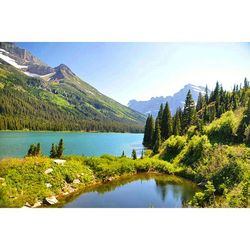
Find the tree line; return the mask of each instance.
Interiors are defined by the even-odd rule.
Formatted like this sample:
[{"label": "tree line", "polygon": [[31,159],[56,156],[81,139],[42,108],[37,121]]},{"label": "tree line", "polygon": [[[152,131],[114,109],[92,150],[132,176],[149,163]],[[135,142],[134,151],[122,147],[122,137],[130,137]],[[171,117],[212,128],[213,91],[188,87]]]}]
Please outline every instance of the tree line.
[{"label": "tree line", "polygon": [[238,142],[243,142],[247,132],[249,133],[249,139],[250,137],[250,131],[249,127],[250,121],[250,111],[249,88],[249,81],[245,77],[243,86],[241,85],[234,85],[233,91],[226,91],[218,81],[213,91],[209,95],[208,88],[205,89],[205,94],[199,93],[197,104],[194,102],[190,89],[186,96],[184,107],[184,109],[178,108],[173,116],[172,116],[168,102],[164,105],[162,103],[155,121],[151,113],[147,118],[144,130],[143,146],[152,149],[154,153],[158,153],[161,143],[167,139],[172,135],[183,135],[187,134],[188,130],[191,126],[195,126],[198,131],[202,133],[204,125],[207,125],[227,111],[231,110],[235,110],[240,107],[246,108],[237,136]]}]

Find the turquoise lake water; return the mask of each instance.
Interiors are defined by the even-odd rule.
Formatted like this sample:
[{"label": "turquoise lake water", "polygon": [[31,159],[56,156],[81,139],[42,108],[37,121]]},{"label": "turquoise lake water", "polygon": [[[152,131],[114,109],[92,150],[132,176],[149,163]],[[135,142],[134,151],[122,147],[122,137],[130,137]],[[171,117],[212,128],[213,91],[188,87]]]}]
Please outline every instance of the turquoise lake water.
[{"label": "turquoise lake water", "polygon": [[98,156],[104,154],[110,154],[118,156],[121,155],[123,150],[127,156],[130,156],[132,149],[136,149],[138,156],[143,148],[142,144],[143,134],[117,133],[93,133],[71,132],[0,132],[0,158],[9,157],[22,157],[26,155],[30,144],[36,143],[40,142],[42,149],[43,155],[49,155],[50,148],[52,143],[58,143],[61,138],[63,138],[65,145],[65,149],[64,154],[68,155],[77,154],[75,155]]}]

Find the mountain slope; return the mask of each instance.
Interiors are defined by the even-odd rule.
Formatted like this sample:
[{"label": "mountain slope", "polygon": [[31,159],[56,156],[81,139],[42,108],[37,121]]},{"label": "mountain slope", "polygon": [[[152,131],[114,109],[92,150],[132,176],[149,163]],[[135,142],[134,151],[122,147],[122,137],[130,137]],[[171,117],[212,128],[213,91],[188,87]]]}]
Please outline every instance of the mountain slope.
[{"label": "mountain slope", "polygon": [[15,44],[9,43],[0,43],[0,121],[1,129],[28,129],[77,130],[120,131],[141,131],[145,116],[119,103],[104,95],[74,74],[66,65],[62,64],[54,68],[45,64],[25,50],[18,48]]},{"label": "mountain slope", "polygon": [[[133,109],[143,114],[148,115],[146,114],[151,114],[155,117],[156,117],[159,110],[159,108],[162,103],[164,104],[168,101],[170,108],[171,112],[173,115],[178,107],[183,107],[188,90],[190,89],[193,97],[194,101],[197,102],[199,91],[203,94],[205,93],[205,88],[201,86],[196,86],[191,84],[187,84],[179,91],[172,96],[168,96],[164,97],[163,96],[159,97],[152,97],[150,100],[146,101],[139,101],[133,100],[129,101],[128,106]],[[210,91],[207,92],[210,93]]]}]

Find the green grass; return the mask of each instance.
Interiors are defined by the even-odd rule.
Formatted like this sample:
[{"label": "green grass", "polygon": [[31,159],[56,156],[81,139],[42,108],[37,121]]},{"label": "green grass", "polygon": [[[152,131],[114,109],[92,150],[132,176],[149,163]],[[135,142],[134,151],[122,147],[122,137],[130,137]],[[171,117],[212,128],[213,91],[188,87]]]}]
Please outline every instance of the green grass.
[{"label": "green grass", "polygon": [[[105,155],[101,157],[94,157],[72,156],[65,157],[66,162],[63,166],[55,164],[50,158],[44,157],[27,157],[23,159],[7,159],[0,161],[0,207],[23,207],[27,201],[31,205],[35,204],[38,200],[42,200],[47,197],[54,195],[61,197],[63,193],[67,192],[70,187],[79,190],[93,184],[105,182],[111,178],[117,178],[126,175],[132,175],[141,172],[156,172],[170,174],[174,173],[175,170],[170,163],[149,158],[133,160],[129,158]],[[50,173],[46,175],[45,171],[50,168],[54,170]],[[76,179],[80,179],[80,184],[72,183]],[[51,187],[47,187],[46,184],[51,184]]]}]

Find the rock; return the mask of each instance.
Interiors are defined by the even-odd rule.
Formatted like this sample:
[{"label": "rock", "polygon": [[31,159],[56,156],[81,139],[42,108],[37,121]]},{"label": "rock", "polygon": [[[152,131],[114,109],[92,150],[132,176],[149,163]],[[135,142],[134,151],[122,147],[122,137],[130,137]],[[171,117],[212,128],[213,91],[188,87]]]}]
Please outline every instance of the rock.
[{"label": "rock", "polygon": [[52,186],[52,184],[48,183],[46,183],[46,187],[49,188],[53,187]]},{"label": "rock", "polygon": [[79,184],[80,182],[80,180],[78,179],[74,179],[73,182],[75,184]]},{"label": "rock", "polygon": [[5,180],[5,178],[1,177],[0,178],[0,182],[4,182]]},{"label": "rock", "polygon": [[76,190],[74,188],[70,187],[69,186],[68,191],[70,193],[72,193]]},{"label": "rock", "polygon": [[106,182],[107,180],[108,182],[114,180],[114,178],[113,177],[110,177],[106,178]]},{"label": "rock", "polygon": [[57,203],[58,203],[58,201],[55,196],[50,196],[52,197],[48,197],[44,199],[44,203],[49,205],[53,205]]},{"label": "rock", "polygon": [[40,207],[42,205],[42,201],[38,200],[32,207],[33,208]]},{"label": "rock", "polygon": [[64,197],[65,196],[69,194],[69,192],[63,192]]},{"label": "rock", "polygon": [[26,201],[25,206],[30,208],[32,206],[27,202]]},{"label": "rock", "polygon": [[43,173],[48,174],[54,171],[53,170],[52,168],[47,168],[49,169],[45,170],[46,171]]},{"label": "rock", "polygon": [[54,161],[54,162],[60,165],[65,165],[63,164],[67,161],[66,160],[56,159],[52,161]]}]

